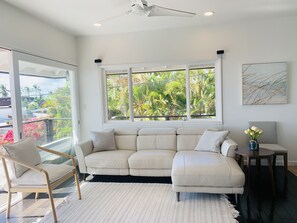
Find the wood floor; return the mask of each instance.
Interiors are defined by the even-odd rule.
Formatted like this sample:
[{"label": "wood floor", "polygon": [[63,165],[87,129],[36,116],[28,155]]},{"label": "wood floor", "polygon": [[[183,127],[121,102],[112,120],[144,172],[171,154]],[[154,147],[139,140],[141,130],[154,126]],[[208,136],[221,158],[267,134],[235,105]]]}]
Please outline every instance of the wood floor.
[{"label": "wood floor", "polygon": [[[272,222],[279,223],[297,223],[297,177],[291,172],[288,173],[288,181],[286,185],[284,178],[283,168],[277,166],[275,173],[275,178],[276,194],[277,195],[273,196],[270,178],[269,173],[267,167],[262,167],[260,177],[256,175],[256,170],[252,168],[251,183],[251,189],[248,197],[245,192],[244,195],[240,196],[239,201],[236,208],[240,212],[240,216],[237,220],[241,223],[252,222],[262,223],[263,222],[268,223]],[[245,191],[247,191],[246,187]]]},{"label": "wood floor", "polygon": [[[286,187],[284,184],[283,168],[279,167],[276,168],[275,180],[276,184],[276,196],[272,197],[271,184],[267,167],[262,167],[260,177],[255,177],[255,171],[252,169],[251,191],[248,197],[246,194],[240,195],[236,208],[240,212],[240,216],[236,219],[241,223],[290,223],[297,223],[297,167],[290,168],[290,172],[288,174],[288,183]],[[47,205],[48,200],[46,195],[42,195],[37,203],[32,195],[12,207],[12,218],[6,221],[5,212],[0,213],[0,223],[14,223],[33,222],[41,218],[46,212],[50,211],[50,207]],[[160,183],[171,183],[170,178],[157,178],[123,177],[97,176],[92,181],[136,182],[150,182],[154,181]],[[62,189],[57,189],[54,194],[56,203],[62,202],[64,198],[75,190],[73,179],[64,184]],[[234,196],[229,195],[231,202],[235,205]],[[296,174],[295,176],[292,172]]]}]

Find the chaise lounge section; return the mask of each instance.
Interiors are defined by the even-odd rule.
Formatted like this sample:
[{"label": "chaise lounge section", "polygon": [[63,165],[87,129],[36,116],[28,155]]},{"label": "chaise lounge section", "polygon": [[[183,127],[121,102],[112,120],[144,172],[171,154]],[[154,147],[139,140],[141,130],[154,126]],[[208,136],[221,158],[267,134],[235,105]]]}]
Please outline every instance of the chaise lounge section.
[{"label": "chaise lounge section", "polygon": [[194,150],[205,130],[203,129],[189,129],[181,128],[177,130],[177,153],[174,159],[172,169],[172,175],[173,191],[177,192],[177,199],[180,200],[180,192],[191,192],[214,193],[241,194],[243,193],[243,186],[245,181],[245,177],[243,172],[235,160],[235,150],[237,149],[237,145],[232,139],[225,139],[221,147],[220,153],[204,151],[198,151]]}]

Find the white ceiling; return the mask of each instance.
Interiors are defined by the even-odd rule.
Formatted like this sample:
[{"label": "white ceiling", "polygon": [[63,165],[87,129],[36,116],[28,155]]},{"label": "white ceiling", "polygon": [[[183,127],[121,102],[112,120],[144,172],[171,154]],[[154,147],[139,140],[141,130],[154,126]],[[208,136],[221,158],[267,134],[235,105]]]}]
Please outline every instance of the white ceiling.
[{"label": "white ceiling", "polygon": [[[140,17],[132,15],[127,15],[104,22],[101,27],[94,27],[93,24],[108,17],[115,16],[129,10],[131,4],[130,0],[31,0],[4,0],[8,3],[35,16],[76,36],[97,35],[111,33],[118,33],[160,29],[206,25],[238,21],[279,17],[297,16],[297,0],[181,0],[148,0],[148,5],[156,5],[186,11],[196,12],[196,16],[191,18],[185,17]],[[215,15],[211,17],[202,16],[205,11],[215,11]]]}]

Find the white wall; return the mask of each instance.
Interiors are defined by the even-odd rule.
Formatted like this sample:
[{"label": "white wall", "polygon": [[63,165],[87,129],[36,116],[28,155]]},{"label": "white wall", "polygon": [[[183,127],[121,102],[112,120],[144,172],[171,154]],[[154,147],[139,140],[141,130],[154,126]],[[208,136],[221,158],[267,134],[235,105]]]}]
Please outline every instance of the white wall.
[{"label": "white wall", "polygon": [[13,7],[2,1],[0,1],[0,47],[4,47],[44,57],[75,65],[77,64],[76,43],[75,37],[51,26]]},{"label": "white wall", "polygon": [[[104,64],[118,64],[169,61],[192,61],[211,60],[216,58],[216,51],[223,48],[225,52],[223,59],[223,110],[224,128],[231,130],[231,137],[242,146],[246,146],[248,138],[242,131],[248,127],[248,121],[265,120],[269,121],[274,120],[278,121],[279,134],[278,139],[279,143],[289,149],[289,161],[293,164],[297,164],[297,121],[296,117],[297,111],[297,42],[297,17],[293,17],[247,22],[239,22],[231,24],[223,24],[219,26],[199,27],[121,34],[86,37],[78,37],[79,68],[82,134],[83,139],[88,139],[89,130],[102,128],[102,110],[99,98],[100,87],[98,66],[93,62],[95,58],[102,58]],[[241,101],[241,68],[243,63],[276,62],[279,61],[288,61],[288,67],[289,103],[284,105],[242,106]]]}]

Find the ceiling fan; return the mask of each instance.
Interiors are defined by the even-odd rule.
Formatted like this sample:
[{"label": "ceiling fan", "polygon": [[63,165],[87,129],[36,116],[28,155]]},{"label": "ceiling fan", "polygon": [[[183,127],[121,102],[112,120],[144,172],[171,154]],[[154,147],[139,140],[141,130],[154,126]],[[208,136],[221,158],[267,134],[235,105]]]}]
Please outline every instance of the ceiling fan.
[{"label": "ceiling fan", "polygon": [[163,16],[167,16],[186,17],[191,17],[196,15],[196,13],[178,10],[159,6],[157,5],[153,5],[149,6],[146,0],[131,0],[131,9],[119,15],[107,18],[100,21],[101,22],[109,20],[125,15],[133,15],[150,17]]}]

